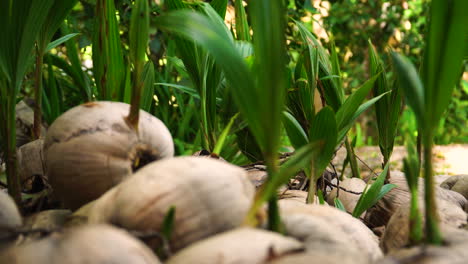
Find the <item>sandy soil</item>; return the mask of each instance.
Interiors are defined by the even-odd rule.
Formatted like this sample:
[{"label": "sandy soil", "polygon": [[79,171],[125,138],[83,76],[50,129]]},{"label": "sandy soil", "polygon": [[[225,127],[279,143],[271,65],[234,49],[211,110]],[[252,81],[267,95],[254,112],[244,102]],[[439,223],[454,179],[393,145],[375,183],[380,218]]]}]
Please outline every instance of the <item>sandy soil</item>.
[{"label": "sandy soil", "polygon": [[[455,145],[435,146],[434,153],[435,175],[447,175],[468,174],[468,144],[453,144]],[[370,170],[365,164],[377,172],[381,172],[381,164],[383,159],[378,146],[367,146],[358,148],[355,150],[356,154],[364,163],[358,160],[358,163],[364,176],[370,174]],[[402,162],[406,154],[406,148],[403,146],[396,146],[392,155],[390,163],[392,170],[402,170]],[[343,161],[346,156],[346,151],[343,146],[338,152],[333,161],[338,171],[341,171]],[[345,171],[346,176],[350,174],[349,164]]]}]

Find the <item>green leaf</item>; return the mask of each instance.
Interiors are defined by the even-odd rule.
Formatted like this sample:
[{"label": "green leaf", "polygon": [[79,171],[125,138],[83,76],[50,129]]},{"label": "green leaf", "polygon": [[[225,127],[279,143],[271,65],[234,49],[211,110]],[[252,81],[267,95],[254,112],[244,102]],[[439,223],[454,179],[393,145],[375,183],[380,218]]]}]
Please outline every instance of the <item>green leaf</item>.
[{"label": "green leaf", "polygon": [[425,111],[425,94],[423,85],[413,64],[406,58],[396,53],[393,52],[391,53],[392,57],[394,66],[400,86],[403,91],[409,105],[412,109],[418,121],[418,125],[422,128],[426,128]]},{"label": "green leaf", "polygon": [[235,21],[236,35],[238,40],[251,41],[249,24],[248,23],[244,6],[243,5],[243,0],[235,0]]},{"label": "green leaf", "polygon": [[388,94],[390,91],[388,92],[380,95],[371,99],[360,105],[356,111],[354,112],[352,116],[344,126],[339,131],[337,141],[337,145],[341,142],[353,125],[355,120],[365,111],[375,103]]},{"label": "green leaf", "polygon": [[378,75],[376,75],[367,81],[352,94],[350,95],[339,109],[336,114],[336,121],[338,125],[338,130],[340,130],[350,123],[354,114],[365,99],[372,87]]},{"label": "green leaf", "polygon": [[337,140],[337,125],[334,112],[330,107],[326,106],[317,114],[313,120],[309,136],[309,142],[325,142],[318,157],[312,160],[312,167],[311,180],[317,180],[322,174],[328,164],[332,158],[335,148]]},{"label": "green leaf", "polygon": [[388,192],[396,186],[387,184],[385,188],[383,188],[387,173],[388,173],[389,163],[387,163],[384,168],[383,172],[379,175],[374,183],[370,187],[365,189],[363,194],[360,197],[353,211],[352,215],[357,218],[363,213],[374,205],[380,199]]},{"label": "green leaf", "polygon": [[153,102],[154,88],[154,84],[155,76],[154,67],[152,61],[149,61],[145,64],[142,75],[143,83],[142,100],[141,105],[141,109],[146,110],[144,111],[150,112],[151,106],[152,100]]},{"label": "green leaf", "polygon": [[56,47],[72,38],[80,34],[78,33],[72,33],[61,37],[58,39],[49,43],[46,48],[45,51],[45,53]]},{"label": "green leaf", "polygon": [[225,17],[227,7],[228,3],[228,0],[214,0],[210,2],[210,4],[213,8],[223,20]]},{"label": "green leaf", "polygon": [[[95,81],[98,92],[99,99],[104,100],[123,100],[124,88],[124,81],[126,68],[124,64],[124,61],[120,37],[115,8],[113,0],[96,0],[96,14],[92,47],[93,71]],[[133,45],[130,50],[134,53]]]},{"label": "green leaf", "polygon": [[421,77],[422,82],[425,88],[425,117],[427,124],[427,129],[434,129],[437,125],[444,111],[447,107],[450,101],[453,89],[459,80],[462,69],[463,56],[468,48],[468,27],[466,26],[468,19],[468,1],[464,0],[433,0],[431,3],[430,16],[428,28],[429,30],[426,36],[426,46],[424,54],[424,60],[422,64]]},{"label": "green leaf", "polygon": [[174,227],[175,220],[176,208],[175,206],[171,206],[167,212],[163,220],[161,231],[164,236],[167,240],[170,240],[171,239]]},{"label": "green leaf", "polygon": [[235,114],[230,120],[228,124],[223,130],[220,136],[219,137],[217,142],[212,153],[219,155],[220,154],[227,137],[235,121],[239,114]]},{"label": "green leaf", "polygon": [[296,149],[298,149],[308,143],[308,138],[305,132],[297,120],[289,112],[285,111],[283,113],[283,124],[285,128],[287,134],[291,142],[292,146]]},{"label": "green leaf", "polygon": [[323,205],[325,204],[325,200],[324,199],[322,190],[318,190],[317,193],[317,195],[319,199],[319,204]]},{"label": "green leaf", "polygon": [[344,212],[347,212],[343,204],[340,199],[336,197],[335,199],[334,197],[334,204],[336,208]]}]

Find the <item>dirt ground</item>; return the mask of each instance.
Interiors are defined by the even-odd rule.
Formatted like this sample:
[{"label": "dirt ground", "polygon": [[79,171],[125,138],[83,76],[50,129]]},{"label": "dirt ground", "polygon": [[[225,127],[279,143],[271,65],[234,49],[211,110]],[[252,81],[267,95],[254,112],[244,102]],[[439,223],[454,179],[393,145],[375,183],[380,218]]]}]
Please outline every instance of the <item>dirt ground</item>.
[{"label": "dirt ground", "polygon": [[[434,151],[434,167],[436,175],[447,175],[468,174],[468,144],[452,144],[454,145],[435,146]],[[355,150],[356,154],[363,162],[358,160],[358,163],[361,169],[362,175],[368,175],[370,171],[366,164],[371,168],[377,172],[381,172],[381,163],[383,159],[378,146],[367,146],[358,148]],[[403,165],[403,160],[406,155],[406,146],[395,146],[390,162],[391,170],[402,170]],[[346,156],[346,151],[343,146],[338,152],[333,161],[336,168],[340,173],[342,166],[342,164]],[[345,171],[346,176],[350,174],[349,164]]]}]

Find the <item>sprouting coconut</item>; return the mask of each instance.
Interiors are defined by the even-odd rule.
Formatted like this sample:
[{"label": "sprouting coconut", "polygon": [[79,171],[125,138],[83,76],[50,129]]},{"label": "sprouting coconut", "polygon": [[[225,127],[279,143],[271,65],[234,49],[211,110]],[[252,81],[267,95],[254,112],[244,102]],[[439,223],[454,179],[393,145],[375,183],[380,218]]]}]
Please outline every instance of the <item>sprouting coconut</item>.
[{"label": "sprouting coconut", "polygon": [[303,245],[297,240],[293,238],[284,236],[280,234],[259,229],[247,228],[240,228],[217,235],[198,242],[182,250],[168,260],[166,263],[171,264],[178,264],[187,263],[198,264],[221,263],[225,264],[246,263],[267,263],[267,261],[272,260],[281,256],[299,251],[303,251]]},{"label": "sprouting coconut", "polygon": [[126,116],[129,111],[129,104],[114,102],[91,102],[73,108],[56,119],[49,129],[44,144],[45,159],[47,174],[54,191],[67,207],[74,209],[97,198],[106,191],[117,184],[137,170],[150,162],[173,156],[174,150],[172,138],[168,130],[160,120],[146,112],[141,111],[137,130],[129,123]]},{"label": "sprouting coconut", "polygon": [[[248,179],[245,170],[223,161],[197,157],[178,157],[152,163],[143,168],[126,180],[106,193],[97,200],[84,206],[74,214],[74,218],[79,220],[84,218],[88,223],[110,223],[131,230],[136,230],[144,232],[151,231],[161,232],[165,217],[171,207],[175,208],[175,213],[170,243],[172,250],[177,250],[206,237],[238,227],[242,222],[252,202],[255,188]],[[147,241],[153,247],[158,247],[159,239]]]},{"label": "sprouting coconut", "polygon": [[280,200],[279,204],[285,227],[285,233],[304,242],[306,249],[306,253],[314,255],[319,252],[327,252],[330,256],[334,255],[337,257],[347,255],[353,260],[353,263],[371,263],[382,257],[382,253],[379,247],[378,238],[362,222],[348,214],[333,207],[313,204],[303,204],[288,200]]},{"label": "sprouting coconut", "polygon": [[160,262],[153,252],[140,241],[131,236],[127,233],[114,227],[102,225],[90,225],[69,230],[62,234],[55,234],[43,239],[15,247],[11,247],[0,254],[0,263],[19,264],[27,264],[31,263],[44,264],[57,264],[61,263],[80,264],[95,263],[102,264],[106,263],[125,264],[129,263],[142,264],[159,264]]}]

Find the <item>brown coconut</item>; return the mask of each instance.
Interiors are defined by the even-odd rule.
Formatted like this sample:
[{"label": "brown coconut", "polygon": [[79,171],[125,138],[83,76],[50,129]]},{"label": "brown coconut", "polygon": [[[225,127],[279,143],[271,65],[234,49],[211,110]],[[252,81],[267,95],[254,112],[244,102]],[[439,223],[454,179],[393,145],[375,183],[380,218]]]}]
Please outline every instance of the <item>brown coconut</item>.
[{"label": "brown coconut", "polygon": [[55,120],[48,131],[44,144],[45,160],[47,172],[51,185],[58,196],[68,208],[75,209],[95,199],[130,175],[135,171],[149,162],[173,156],[174,150],[172,138],[168,130],[160,120],[146,112],[140,110],[140,118],[137,132],[127,124],[126,117],[129,111],[129,104],[117,102],[91,102],[72,108]]},{"label": "brown coconut", "polygon": [[361,179],[357,178],[347,178],[344,180],[339,182],[339,186],[345,189],[353,192],[353,193],[345,191],[346,190],[340,189],[338,192],[338,188],[333,188],[327,196],[327,203],[334,206],[334,199],[338,196],[339,200],[343,203],[344,207],[348,213],[352,213],[361,195],[356,193],[362,193],[367,185],[366,182]]},{"label": "brown coconut", "polygon": [[445,189],[451,190],[461,194],[462,195],[467,199],[468,199],[468,175],[456,175],[448,178],[443,182],[442,182],[440,186]]},{"label": "brown coconut", "polygon": [[348,214],[333,207],[323,205],[307,204],[301,204],[293,201],[281,200],[279,202],[281,215],[286,226],[286,232],[292,236],[304,242],[308,252],[313,252],[326,250],[335,251],[345,250],[345,254],[350,254],[350,256],[355,256],[355,261],[374,261],[382,257],[382,253],[379,247],[379,243],[378,239],[367,226],[357,219]]},{"label": "brown coconut", "polygon": [[346,250],[333,251],[327,250],[322,251],[308,252],[301,253],[290,254],[276,258],[272,261],[266,263],[273,264],[310,264],[314,263],[327,264],[360,264],[373,263],[362,259],[362,257],[356,255]]},{"label": "brown coconut", "polygon": [[379,263],[386,264],[463,264],[467,263],[468,255],[468,233],[466,230],[450,228],[443,228],[442,231],[444,242],[445,243],[441,246],[424,245],[401,249],[393,251],[384,259]]},{"label": "brown coconut", "polygon": [[31,263],[44,264],[58,264],[62,263],[75,264],[105,264],[109,263],[118,264],[159,264],[160,262],[150,249],[146,247],[143,243],[131,236],[126,232],[110,226],[100,225],[91,225],[73,229],[68,231],[63,234],[56,234],[47,238],[16,247],[12,247],[0,254],[0,263],[19,264],[27,264]]},{"label": "brown coconut", "polygon": [[[390,252],[408,245],[409,243],[409,214],[410,212],[409,205],[404,205],[395,212],[390,219],[385,229],[381,242],[381,246],[384,252]],[[461,208],[448,201],[441,199],[437,199],[437,210],[440,221],[440,225],[444,228],[451,227],[456,228],[467,224],[467,215]],[[424,211],[421,209],[421,214],[423,221],[423,227],[424,225]],[[423,200],[419,201],[421,208],[423,208]]]},{"label": "brown coconut", "polygon": [[[395,184],[397,187],[393,189],[377,202],[375,206],[368,210],[365,217],[366,223],[372,228],[386,225],[396,210],[402,206],[410,204],[410,194],[404,174],[402,172],[392,171],[389,183]],[[436,197],[439,199],[445,200],[458,206],[463,209],[467,201],[467,200],[458,193],[435,186]],[[423,200],[424,192],[424,181],[421,177],[419,180],[419,197]]]},{"label": "brown coconut", "polygon": [[[243,169],[222,161],[197,157],[180,157],[158,161],[148,165],[92,203],[84,207],[74,214],[76,218],[85,217],[89,223],[98,223],[107,222],[130,230],[147,231],[160,231],[165,216],[171,207],[175,207],[175,217],[170,245],[173,250],[178,250],[196,241],[221,232],[235,228],[241,224],[251,205],[255,189],[248,179]],[[151,241],[151,246],[155,246]]]},{"label": "brown coconut", "polygon": [[243,263],[256,264],[265,263],[270,260],[277,258],[283,255],[289,254],[303,250],[303,245],[298,241],[290,237],[286,237],[280,234],[259,229],[247,228],[240,228],[231,231],[225,232],[198,242],[182,250],[168,260],[166,264],[184,264],[188,263],[195,264],[210,264],[214,263],[233,264]]},{"label": "brown coconut", "polygon": [[11,197],[7,194],[4,191],[0,190],[0,250],[16,239],[16,236],[12,235],[14,231],[22,225],[22,219],[18,209],[15,203]]}]

